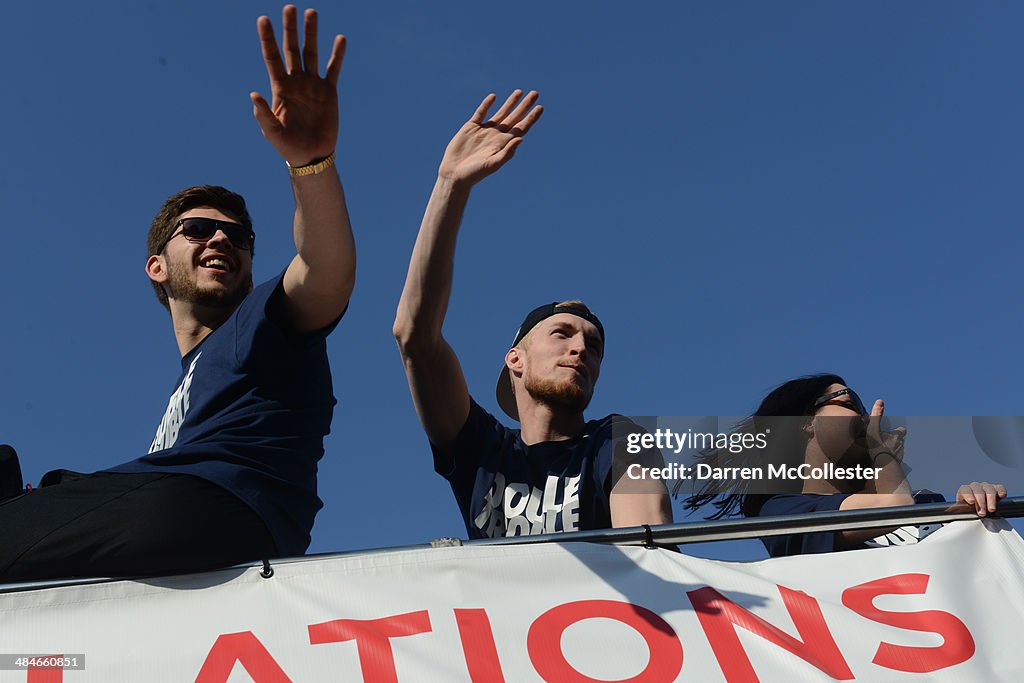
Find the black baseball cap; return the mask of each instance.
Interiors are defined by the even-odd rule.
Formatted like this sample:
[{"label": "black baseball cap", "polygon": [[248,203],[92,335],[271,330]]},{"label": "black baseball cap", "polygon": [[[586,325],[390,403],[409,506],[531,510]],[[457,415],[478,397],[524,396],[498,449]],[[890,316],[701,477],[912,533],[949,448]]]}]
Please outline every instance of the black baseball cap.
[{"label": "black baseball cap", "polygon": [[[527,315],[518,329],[511,347],[517,346],[528,333],[538,324],[545,319],[554,315],[565,313],[575,315],[592,323],[597,328],[603,344],[605,339],[605,332],[602,324],[596,315],[586,309],[570,304],[561,306],[556,302],[537,307]],[[515,399],[508,367],[503,364],[496,385],[496,397],[498,404],[505,413],[514,419],[519,420],[518,409]]]}]

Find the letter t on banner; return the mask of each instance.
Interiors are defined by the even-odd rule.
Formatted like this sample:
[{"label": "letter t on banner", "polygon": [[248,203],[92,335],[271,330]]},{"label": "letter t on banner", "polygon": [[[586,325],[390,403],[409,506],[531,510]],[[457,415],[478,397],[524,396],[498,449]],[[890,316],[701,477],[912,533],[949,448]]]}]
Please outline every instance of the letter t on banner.
[{"label": "letter t on banner", "polygon": [[397,683],[398,680],[390,638],[408,636],[432,631],[428,613],[424,610],[379,619],[365,620],[343,619],[308,626],[310,641],[312,645],[356,640],[360,665],[364,681],[372,681],[376,683]]}]

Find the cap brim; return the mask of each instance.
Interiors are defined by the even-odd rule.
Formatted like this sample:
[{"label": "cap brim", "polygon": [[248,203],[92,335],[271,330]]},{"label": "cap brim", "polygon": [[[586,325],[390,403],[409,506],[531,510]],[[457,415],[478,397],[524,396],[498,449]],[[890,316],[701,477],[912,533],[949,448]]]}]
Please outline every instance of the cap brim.
[{"label": "cap brim", "polygon": [[509,370],[507,366],[503,366],[499,374],[496,386],[495,393],[496,399],[499,406],[508,416],[515,420],[519,420],[518,408],[516,403]]}]

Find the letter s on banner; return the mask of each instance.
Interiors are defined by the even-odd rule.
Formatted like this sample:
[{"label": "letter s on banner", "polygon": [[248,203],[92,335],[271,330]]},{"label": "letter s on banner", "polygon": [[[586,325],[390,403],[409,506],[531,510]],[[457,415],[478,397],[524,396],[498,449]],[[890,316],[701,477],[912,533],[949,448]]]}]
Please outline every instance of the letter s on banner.
[{"label": "letter s on banner", "polygon": [[665,620],[646,608],[620,601],[602,600],[584,600],[559,605],[542,614],[531,624],[527,639],[528,653],[536,671],[545,681],[563,683],[614,683],[605,679],[596,679],[583,675],[571,666],[564,656],[561,647],[562,635],[569,626],[584,620],[594,618],[612,619],[631,627],[643,637],[649,650],[649,660],[645,669],[637,676],[627,679],[631,683],[668,683],[676,680],[683,663],[683,648],[675,632]]},{"label": "letter s on banner", "polygon": [[255,683],[293,683],[262,644],[251,631],[223,634],[218,637],[207,656],[197,677],[195,683],[227,683],[236,662],[241,664]]},{"label": "letter s on banner", "polygon": [[738,626],[792,653],[837,680],[853,680],[854,676],[830,632],[817,601],[805,593],[778,585],[784,603],[802,640],[799,640],[736,604],[710,586],[687,593],[728,683],[757,683],[759,680],[735,630]]},{"label": "letter s on banner", "polygon": [[356,640],[358,653],[363,680],[378,683],[397,683],[397,673],[390,638],[409,636],[431,631],[429,616],[426,610],[367,620],[343,619],[308,626],[311,645]]},{"label": "letter s on banner", "polygon": [[894,670],[915,673],[928,673],[959,664],[971,658],[977,648],[968,628],[959,618],[947,612],[936,610],[913,612],[894,612],[878,609],[873,604],[873,599],[886,594],[924,594],[930,577],[926,574],[903,574],[887,577],[848,588],[842,595],[842,603],[848,608],[866,618],[879,623],[908,630],[934,633],[943,638],[943,643],[935,647],[910,647],[881,642],[872,663]]}]

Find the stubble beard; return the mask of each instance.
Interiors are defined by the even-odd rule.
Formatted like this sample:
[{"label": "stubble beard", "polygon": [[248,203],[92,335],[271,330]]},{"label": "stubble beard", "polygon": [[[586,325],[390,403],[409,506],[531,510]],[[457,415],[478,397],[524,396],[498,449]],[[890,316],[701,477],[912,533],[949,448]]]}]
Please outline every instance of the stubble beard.
[{"label": "stubble beard", "polygon": [[194,304],[214,308],[228,308],[235,309],[249,293],[248,283],[244,281],[240,282],[234,289],[208,291],[198,287],[195,271],[177,262],[169,262],[168,267],[168,280],[166,284],[169,298]]}]

